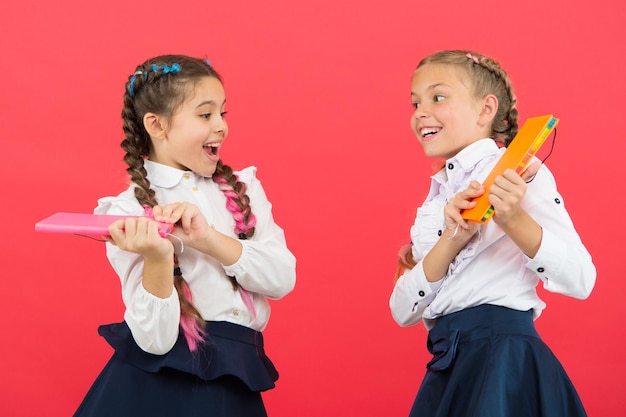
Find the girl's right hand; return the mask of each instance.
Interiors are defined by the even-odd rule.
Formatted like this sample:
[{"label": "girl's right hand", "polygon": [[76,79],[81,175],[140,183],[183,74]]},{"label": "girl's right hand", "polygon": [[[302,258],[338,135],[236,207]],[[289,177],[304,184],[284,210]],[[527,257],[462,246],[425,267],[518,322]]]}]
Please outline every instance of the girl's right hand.
[{"label": "girl's right hand", "polygon": [[174,251],[172,243],[167,239],[162,238],[159,233],[157,222],[146,217],[129,217],[129,218],[117,220],[109,226],[110,238],[106,238],[109,242],[124,250],[142,255],[147,260],[152,260],[159,261],[172,258]]},{"label": "girl's right hand", "polygon": [[468,222],[464,220],[461,214],[462,210],[473,208],[476,204],[473,199],[483,194],[485,190],[483,185],[476,181],[472,181],[467,189],[455,195],[444,208],[444,217],[446,228],[445,234],[447,239],[467,243],[476,232],[478,231],[480,224]]}]

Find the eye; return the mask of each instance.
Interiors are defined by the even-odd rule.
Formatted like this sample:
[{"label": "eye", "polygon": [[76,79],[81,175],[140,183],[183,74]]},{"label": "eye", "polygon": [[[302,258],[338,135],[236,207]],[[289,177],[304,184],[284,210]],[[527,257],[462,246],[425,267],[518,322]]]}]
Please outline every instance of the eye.
[{"label": "eye", "polygon": [[211,117],[211,113],[204,113],[199,115],[201,118],[208,119]]},{"label": "eye", "polygon": [[433,97],[434,102],[440,102],[444,100],[446,98],[443,95],[439,94],[438,94]]},{"label": "eye", "polygon": [[221,112],[220,114],[222,118],[225,118],[228,113],[229,112],[223,111],[225,112]]},{"label": "eye", "polygon": [[420,104],[418,102],[414,102],[413,101],[412,106],[414,109],[418,109]]}]

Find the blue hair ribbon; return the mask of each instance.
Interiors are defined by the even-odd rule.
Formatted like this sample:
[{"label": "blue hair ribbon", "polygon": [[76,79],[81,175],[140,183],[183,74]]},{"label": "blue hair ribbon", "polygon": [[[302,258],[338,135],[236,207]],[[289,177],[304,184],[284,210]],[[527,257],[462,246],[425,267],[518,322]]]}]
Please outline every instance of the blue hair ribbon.
[{"label": "blue hair ribbon", "polygon": [[177,63],[175,63],[170,66],[164,64],[159,66],[155,64],[151,64],[151,69],[153,72],[157,72],[160,68],[161,69],[163,74],[173,73],[177,73],[180,69],[180,65]]},{"label": "blue hair ribbon", "polygon": [[[176,73],[180,71],[180,65],[177,63],[175,63],[170,66],[164,64],[159,66],[155,64],[151,64],[150,68],[153,72],[157,72],[160,68],[163,74]],[[134,88],[136,76],[143,73],[144,78],[147,77],[147,73],[140,70],[137,70],[133,75],[130,80],[129,85],[129,93],[132,98],[135,93]]]},{"label": "blue hair ribbon", "polygon": [[129,87],[129,93],[132,98],[134,95],[134,85],[136,77],[136,75],[133,75],[130,80]]}]

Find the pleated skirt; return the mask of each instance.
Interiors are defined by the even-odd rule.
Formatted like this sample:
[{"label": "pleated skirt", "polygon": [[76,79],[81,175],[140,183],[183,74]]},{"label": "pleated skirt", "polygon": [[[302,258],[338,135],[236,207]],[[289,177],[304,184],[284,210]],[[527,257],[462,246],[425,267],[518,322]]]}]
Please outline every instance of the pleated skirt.
[{"label": "pleated skirt", "polygon": [[427,347],[433,358],[427,365],[427,371],[418,392],[410,413],[410,417],[581,417],[587,415],[573,385],[559,361],[539,336],[535,328],[531,311],[518,311],[499,306],[484,305],[449,314],[438,319],[436,325],[429,333]]},{"label": "pleated skirt", "polygon": [[231,417],[235,416],[266,417],[267,415],[260,392],[273,388],[278,375],[274,366],[264,352],[262,334],[246,327],[226,322],[207,322],[207,337],[195,352],[190,352],[184,337],[180,335],[174,347],[166,355],[153,355],[145,352],[137,346],[126,323],[118,323],[99,327],[99,332],[116,351],[90,389],[74,415],[76,417],[111,417],[159,417],[174,416],[197,417]]}]

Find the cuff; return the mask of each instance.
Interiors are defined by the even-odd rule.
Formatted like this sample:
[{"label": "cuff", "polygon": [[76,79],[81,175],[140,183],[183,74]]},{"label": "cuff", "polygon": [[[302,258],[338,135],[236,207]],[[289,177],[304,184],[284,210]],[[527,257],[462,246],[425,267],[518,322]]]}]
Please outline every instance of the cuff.
[{"label": "cuff", "polygon": [[527,260],[526,267],[534,272],[546,283],[550,276],[560,276],[563,268],[563,263],[567,256],[566,249],[560,240],[552,233],[544,228],[542,231],[542,239],[540,247],[534,258]]},{"label": "cuff", "polygon": [[248,264],[248,255],[250,250],[248,244],[248,242],[244,240],[240,240],[242,247],[242,252],[238,260],[234,264],[227,266],[223,265],[224,270],[227,275],[236,277],[244,274],[247,268],[246,267]]}]

